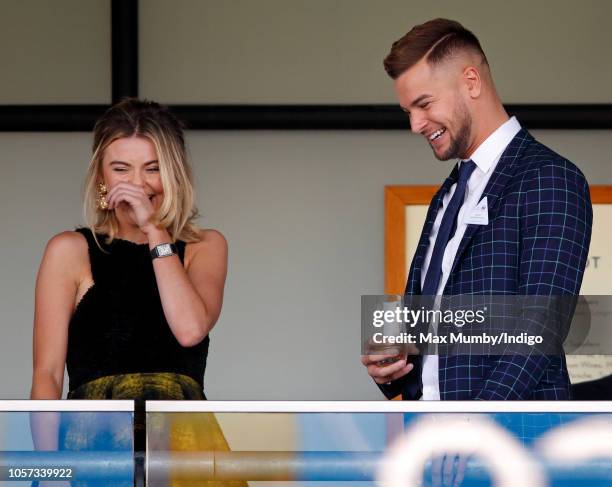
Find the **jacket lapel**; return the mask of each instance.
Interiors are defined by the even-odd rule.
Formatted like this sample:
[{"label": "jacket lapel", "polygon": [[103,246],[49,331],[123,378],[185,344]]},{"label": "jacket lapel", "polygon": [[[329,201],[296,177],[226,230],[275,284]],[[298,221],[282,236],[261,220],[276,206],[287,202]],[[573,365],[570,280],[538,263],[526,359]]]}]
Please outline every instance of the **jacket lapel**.
[{"label": "jacket lapel", "polygon": [[[525,129],[521,129],[506,148],[502,154],[498,163],[480,199],[481,200],[486,197],[489,215],[489,222],[493,219],[499,210],[498,200],[507,184],[509,179],[513,176],[516,169],[516,164],[523,149],[533,138]],[[482,225],[468,224],[459,246],[449,275],[452,275],[462,255],[475,235],[482,227]]]}]

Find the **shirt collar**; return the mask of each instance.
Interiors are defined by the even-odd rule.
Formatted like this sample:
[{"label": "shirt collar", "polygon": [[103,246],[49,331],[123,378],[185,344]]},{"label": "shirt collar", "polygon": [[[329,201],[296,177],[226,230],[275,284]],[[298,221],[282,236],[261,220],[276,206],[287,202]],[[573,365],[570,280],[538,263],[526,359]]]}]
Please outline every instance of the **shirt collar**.
[{"label": "shirt collar", "polygon": [[496,129],[474,152],[470,158],[483,173],[487,173],[491,167],[498,159],[511,141],[521,129],[521,126],[517,119],[513,116]]}]

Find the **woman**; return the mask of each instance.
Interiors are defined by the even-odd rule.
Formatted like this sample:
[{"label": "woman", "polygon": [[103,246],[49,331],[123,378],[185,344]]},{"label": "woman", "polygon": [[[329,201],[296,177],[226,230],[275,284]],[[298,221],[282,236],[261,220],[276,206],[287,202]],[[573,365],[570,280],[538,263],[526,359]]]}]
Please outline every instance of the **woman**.
[{"label": "woman", "polygon": [[[215,230],[199,230],[192,221],[196,215],[191,172],[187,159],[181,124],[163,107],[153,102],[128,99],[109,109],[95,125],[93,155],[86,177],[84,195],[85,218],[89,227],[60,233],[52,238],[47,245],[37,278],[34,329],[34,359],[31,399],[61,399],[65,364],[69,375],[69,399],[137,399],[135,449],[143,450],[143,400],[148,399],[204,399],[203,380],[209,341],[208,335],[220,315],[227,265],[227,245],[223,236]],[[57,436],[41,434],[33,421],[34,442],[39,449],[56,449]],[[227,447],[220,430],[215,426],[216,447]],[[60,430],[59,448],[69,448],[65,435]]]}]

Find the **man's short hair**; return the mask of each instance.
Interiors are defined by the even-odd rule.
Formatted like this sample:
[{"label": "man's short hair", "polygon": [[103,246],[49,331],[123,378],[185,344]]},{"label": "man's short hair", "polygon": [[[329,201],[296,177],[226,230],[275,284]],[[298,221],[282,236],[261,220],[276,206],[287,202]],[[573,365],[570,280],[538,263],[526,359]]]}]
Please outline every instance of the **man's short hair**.
[{"label": "man's short hair", "polygon": [[484,63],[488,65],[486,57],[476,36],[456,21],[441,18],[437,18],[413,27],[410,31],[397,41],[393,43],[391,50],[384,60],[384,66],[386,71],[391,78],[396,79],[402,74],[426,56],[427,62],[432,66],[440,63],[462,51],[470,51],[479,55]]}]

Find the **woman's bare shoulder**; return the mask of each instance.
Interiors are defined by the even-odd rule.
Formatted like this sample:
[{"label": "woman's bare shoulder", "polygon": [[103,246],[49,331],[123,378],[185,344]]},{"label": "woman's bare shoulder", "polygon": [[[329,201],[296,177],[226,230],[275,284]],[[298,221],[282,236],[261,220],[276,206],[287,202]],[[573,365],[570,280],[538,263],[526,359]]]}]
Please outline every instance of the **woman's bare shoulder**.
[{"label": "woman's bare shoulder", "polygon": [[222,233],[217,230],[213,229],[200,229],[199,233],[201,240],[197,243],[202,244],[227,246],[227,242],[225,238]]},{"label": "woman's bare shoulder", "polygon": [[88,263],[88,245],[85,236],[76,231],[63,231],[51,237],[47,243],[45,251],[44,260],[53,262],[60,265],[73,266],[74,271],[79,271],[82,264]]},{"label": "woman's bare shoulder", "polygon": [[53,250],[55,252],[62,253],[87,250],[87,241],[84,235],[79,232],[67,230],[59,233],[50,238],[47,244],[47,249]]},{"label": "woman's bare shoulder", "polygon": [[199,231],[200,241],[186,244],[186,264],[188,264],[192,257],[198,253],[205,252],[208,254],[213,254],[221,256],[226,256],[227,252],[227,242],[222,233],[214,229],[200,229]]}]

